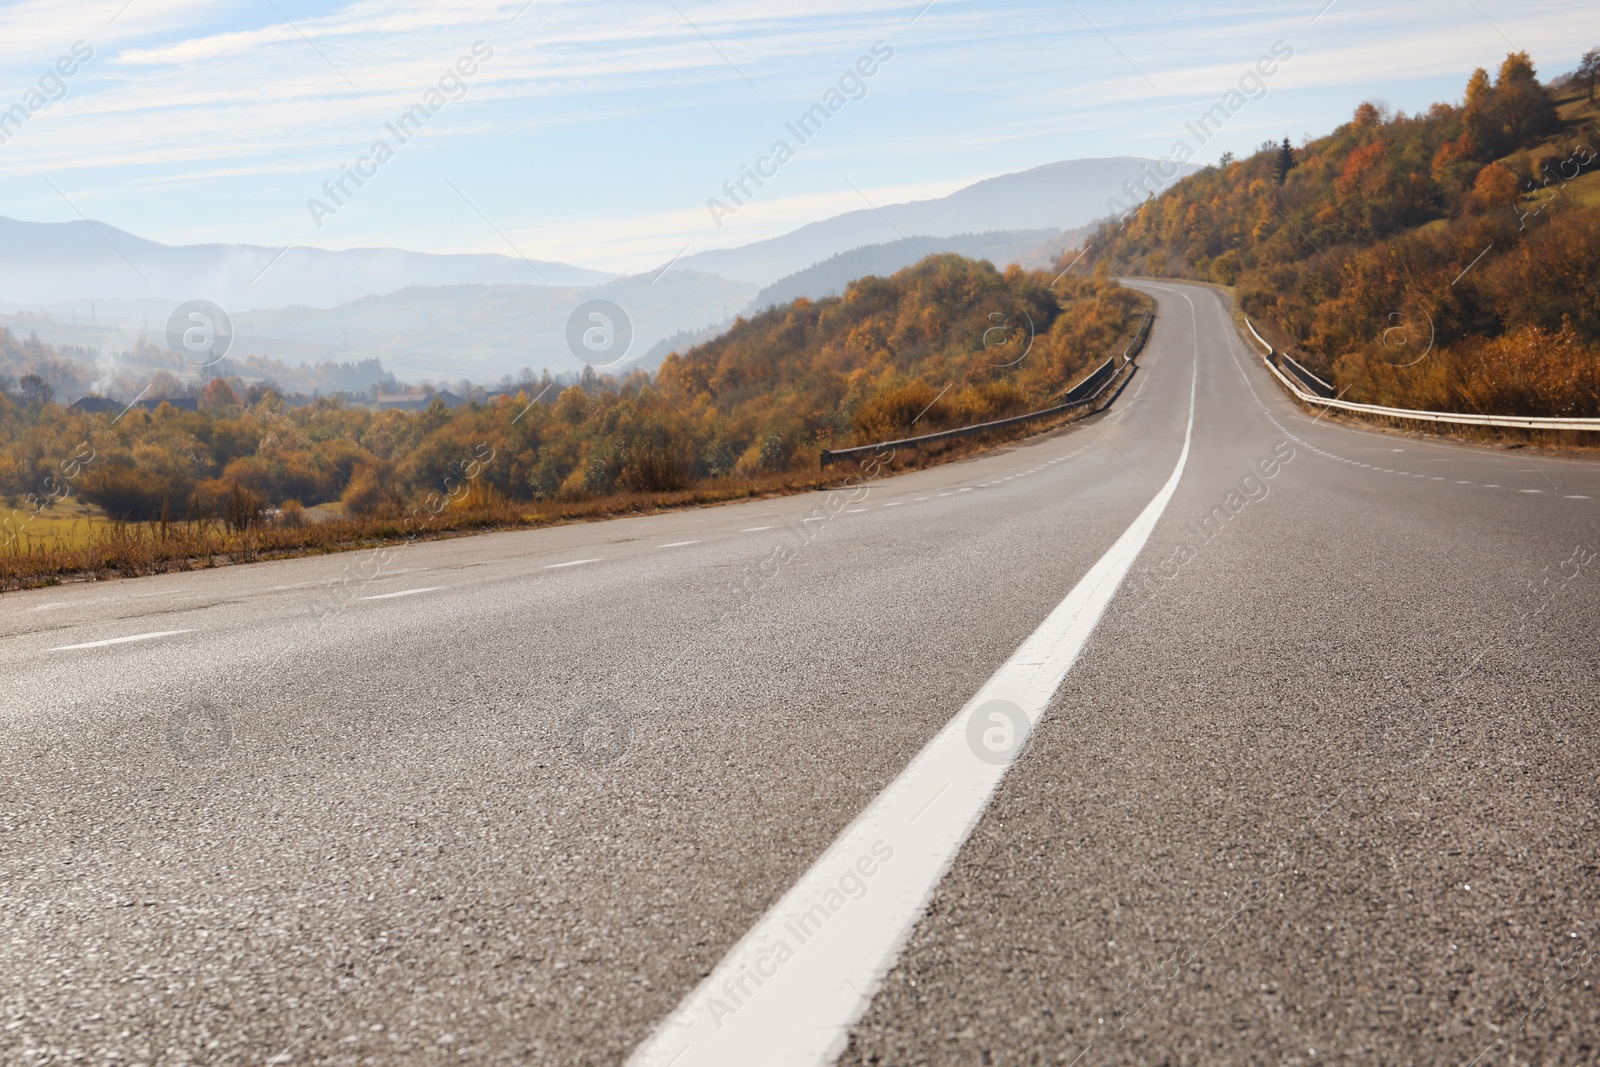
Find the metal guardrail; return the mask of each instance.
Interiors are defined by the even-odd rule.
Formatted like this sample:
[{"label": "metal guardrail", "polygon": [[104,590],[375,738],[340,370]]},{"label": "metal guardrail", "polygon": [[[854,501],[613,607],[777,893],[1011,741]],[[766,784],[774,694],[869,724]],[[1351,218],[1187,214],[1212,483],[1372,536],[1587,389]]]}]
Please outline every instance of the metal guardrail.
[{"label": "metal guardrail", "polygon": [[1337,392],[1334,386],[1316,375],[1286,352],[1277,352],[1280,362],[1307,390],[1325,398],[1335,398]]},{"label": "metal guardrail", "polygon": [[1600,431],[1600,419],[1474,415],[1460,413],[1423,411],[1354,403],[1308,393],[1293,382],[1272,362],[1272,356],[1281,354],[1257,332],[1246,316],[1245,321],[1250,333],[1265,351],[1263,361],[1268,369],[1291,396],[1304,403],[1328,408],[1397,419],[1447,424],[1526,429],[1555,430]]},{"label": "metal guardrail", "polygon": [[1120,357],[1113,355],[1064,395],[1070,397],[1074,393],[1092,386],[1092,393],[1068,399],[1062,403],[1036,412],[930,434],[837,450],[822,449],[820,463],[824,469],[837,460],[861,455],[962,437],[1023,424],[1092,405],[1117,379],[1120,372],[1141,352],[1153,321],[1153,312],[1147,312],[1131,342]]},{"label": "metal guardrail", "polygon": [[1112,377],[1141,351],[1148,335],[1153,313],[1147,310],[1129,344],[1121,355],[1119,365],[1117,356],[1113,355],[1077,384],[1064,392],[1059,399],[1061,403],[1081,400],[1093,393],[1097,393],[1100,386],[1106,378]]}]

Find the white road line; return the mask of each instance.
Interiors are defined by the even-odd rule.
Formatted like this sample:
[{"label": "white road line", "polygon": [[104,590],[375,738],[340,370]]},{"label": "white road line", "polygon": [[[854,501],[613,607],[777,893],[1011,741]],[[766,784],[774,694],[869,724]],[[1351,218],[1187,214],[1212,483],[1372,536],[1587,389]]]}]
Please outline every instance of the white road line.
[{"label": "white road line", "polygon": [[111,646],[154,639],[188,633],[196,631],[190,629],[154,632],[96,641],[49,648],[47,651],[79,650]]},{"label": "white road line", "polygon": [[548,565],[543,569],[560,569],[596,562],[602,561],[599,557],[592,559],[583,559],[550,565]]},{"label": "white road line", "polygon": [[1589,496],[1581,495],[1567,495],[1566,499],[1584,500],[1591,499]]},{"label": "white road line", "polygon": [[[958,851],[981,816],[1009,766],[1080,653],[1177,489],[1191,448],[1198,369],[1197,320],[1195,366],[1184,445],[1170,478],[1135,520],[1003,666],[810,868],[626,1062],[631,1067],[761,1064],[765,1067],[816,1067],[833,1063]],[[1005,753],[986,750],[982,759],[969,741],[969,721],[991,700],[1009,700],[1024,713]],[[986,718],[978,726],[996,729]]]},{"label": "white road line", "polygon": [[1541,494],[1543,491],[1536,489],[1526,489],[1519,492],[1527,494]]},{"label": "white road line", "polygon": [[869,509],[863,508],[857,508],[855,509],[847,509],[846,514],[851,514],[864,513]]},{"label": "white road line", "polygon": [[761,526],[759,527],[748,528],[740,531],[741,532],[749,533],[754,532],[764,532],[776,528],[771,526]]},{"label": "white road line", "polygon": [[417,595],[438,590],[444,587],[424,587],[359,598],[364,601],[371,601],[391,599]]},{"label": "white road line", "polygon": [[683,547],[703,543],[698,540],[689,540],[666,544],[658,547],[663,548],[668,548]]},{"label": "white road line", "polygon": [[904,502],[900,501],[886,503],[882,506],[887,507],[902,506]]}]

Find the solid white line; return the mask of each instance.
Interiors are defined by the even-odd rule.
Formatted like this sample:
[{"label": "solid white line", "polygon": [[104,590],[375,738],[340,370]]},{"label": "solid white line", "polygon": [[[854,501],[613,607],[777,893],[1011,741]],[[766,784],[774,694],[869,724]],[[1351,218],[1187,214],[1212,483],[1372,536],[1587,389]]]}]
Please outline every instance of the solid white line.
[{"label": "solid white line", "polygon": [[359,598],[364,601],[370,601],[383,600],[404,597],[435,591],[444,587],[427,587],[411,589]]},{"label": "solid white line", "polygon": [[690,540],[688,541],[684,541],[671,543],[660,546],[662,548],[669,548],[682,547],[702,543],[700,540]]},{"label": "solid white line", "polygon": [[182,630],[154,632],[103,640],[50,648],[46,651],[76,650],[96,648],[149,640],[192,632],[192,628]]},{"label": "solid white line", "polygon": [[[1129,527],[1014,654],[655,1031],[626,1062],[631,1067],[761,1064],[765,1067],[814,1067],[833,1063],[956,854],[983,813],[1009,766],[1075,661],[1178,487],[1191,448],[1198,366],[1196,361],[1183,448],[1170,478]],[[987,718],[970,723],[991,700],[1009,701],[1023,712],[1009,745],[980,759],[968,736],[997,728]]]},{"label": "solid white line", "polygon": [[596,562],[602,561],[599,557],[592,559],[581,559],[552,565],[548,565],[543,569],[558,569],[570,567]]}]

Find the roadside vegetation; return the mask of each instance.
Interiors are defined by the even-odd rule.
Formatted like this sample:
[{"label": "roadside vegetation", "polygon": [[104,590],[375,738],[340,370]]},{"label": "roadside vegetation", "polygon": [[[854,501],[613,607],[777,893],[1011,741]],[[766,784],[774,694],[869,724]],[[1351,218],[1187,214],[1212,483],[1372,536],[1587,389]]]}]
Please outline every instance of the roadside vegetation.
[{"label": "roadside vegetation", "polygon": [[[172,407],[89,414],[59,403],[37,375],[26,375],[0,393],[0,488],[9,510],[0,527],[0,589],[85,576],[132,575],[486,529],[521,527],[800,490],[824,484],[817,452],[1020,414],[1044,407],[1131,338],[1149,301],[1107,277],[1063,278],[938,255],[890,277],[860,279],[840,298],[794,301],[743,321],[717,340],[668,357],[658,372],[615,377],[589,372],[574,386],[531,380],[515,394],[450,410],[440,401],[421,411],[379,411],[327,397],[298,408],[262,384],[216,377],[200,391],[194,412]],[[963,454],[999,438],[902,452],[895,466],[915,465]],[[30,341],[39,360],[67,358]]]},{"label": "roadside vegetation", "polygon": [[1600,52],[1591,52],[1583,70],[1554,89],[1541,83],[1526,53],[1509,54],[1493,78],[1482,68],[1471,75],[1462,101],[1410,116],[1363,102],[1349,124],[1296,148],[1285,142],[1184,179],[1090,240],[1092,254],[1119,271],[1192,278],[1236,287],[1240,306],[1272,342],[1287,349],[1353,401],[1407,408],[1553,417],[1600,417],[1600,113],[1593,98]]}]

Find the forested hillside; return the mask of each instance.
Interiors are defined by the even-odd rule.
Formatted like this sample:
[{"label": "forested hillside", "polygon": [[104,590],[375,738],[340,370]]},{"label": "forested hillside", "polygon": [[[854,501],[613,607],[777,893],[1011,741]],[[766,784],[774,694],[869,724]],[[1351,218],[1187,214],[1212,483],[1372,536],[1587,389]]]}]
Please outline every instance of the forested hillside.
[{"label": "forested hillside", "polygon": [[1405,407],[1553,416],[1600,416],[1600,120],[1588,88],[1574,80],[1554,91],[1540,82],[1526,53],[1513,53],[1492,79],[1482,68],[1472,74],[1460,104],[1435,103],[1425,114],[1391,114],[1368,102],[1359,105],[1350,123],[1299,148],[1284,143],[1191,176],[1098,233],[1090,249],[1119,270],[1195,278],[1236,286],[1241,307],[1262,327],[1353,400]]},{"label": "forested hillside", "polygon": [[93,415],[62,407],[44,388],[0,394],[0,491],[25,512],[65,490],[124,520],[211,520],[242,528],[263,507],[338,503],[349,516],[394,516],[445,493],[452,508],[538,501],[592,501],[612,494],[674,492],[702,483],[814,470],[818,447],[847,445],[1018,413],[1044,405],[1130,336],[1146,302],[1104,276],[1061,280],[942,255],[887,278],[862,278],[840,298],[801,300],[740,321],[718,340],[667,358],[656,377],[638,371],[622,381],[587,373],[580,384],[449,410],[440,402],[422,413],[354,407],[329,397],[296,409],[264,387],[217,377],[201,393],[196,412],[159,408]]}]

